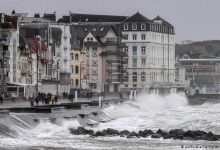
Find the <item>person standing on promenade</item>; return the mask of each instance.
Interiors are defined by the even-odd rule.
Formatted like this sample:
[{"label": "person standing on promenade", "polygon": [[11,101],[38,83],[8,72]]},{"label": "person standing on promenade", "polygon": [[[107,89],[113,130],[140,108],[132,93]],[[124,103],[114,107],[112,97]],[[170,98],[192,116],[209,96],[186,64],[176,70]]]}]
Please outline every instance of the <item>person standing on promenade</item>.
[{"label": "person standing on promenade", "polygon": [[3,100],[4,100],[1,94],[0,97],[0,103],[3,104]]}]

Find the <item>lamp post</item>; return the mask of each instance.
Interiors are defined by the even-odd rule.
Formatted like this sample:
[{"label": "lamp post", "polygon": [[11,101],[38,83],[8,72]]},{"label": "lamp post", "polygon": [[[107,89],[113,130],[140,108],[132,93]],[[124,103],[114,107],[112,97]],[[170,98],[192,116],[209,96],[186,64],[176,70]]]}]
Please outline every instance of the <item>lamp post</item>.
[{"label": "lamp post", "polygon": [[59,60],[57,60],[57,64],[56,67],[57,71],[57,75],[56,88],[56,94],[58,97],[58,85],[59,87],[58,81],[59,77],[58,79],[59,75]]}]

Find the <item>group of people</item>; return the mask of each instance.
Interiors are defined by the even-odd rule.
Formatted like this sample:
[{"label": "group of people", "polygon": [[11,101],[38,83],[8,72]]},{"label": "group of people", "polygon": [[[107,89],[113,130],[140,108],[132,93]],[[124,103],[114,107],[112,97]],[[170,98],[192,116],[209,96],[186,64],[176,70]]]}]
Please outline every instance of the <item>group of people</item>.
[{"label": "group of people", "polygon": [[33,107],[35,102],[36,106],[37,104],[38,106],[41,101],[42,105],[46,105],[50,104],[50,102],[53,104],[57,103],[57,101],[58,97],[55,95],[50,94],[52,93],[46,93],[48,94],[44,93],[40,93],[42,92],[38,93],[38,95],[33,99],[34,98],[30,98],[30,102],[32,107]]}]

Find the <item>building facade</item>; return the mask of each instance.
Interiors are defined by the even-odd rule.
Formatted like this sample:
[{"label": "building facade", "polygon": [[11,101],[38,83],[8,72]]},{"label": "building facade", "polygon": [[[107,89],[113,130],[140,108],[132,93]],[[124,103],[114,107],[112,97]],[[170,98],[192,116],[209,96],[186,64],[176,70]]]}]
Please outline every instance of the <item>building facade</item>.
[{"label": "building facade", "polygon": [[220,59],[218,58],[207,59],[207,58],[194,59],[188,58],[181,58],[183,59],[179,59],[180,68],[181,67],[185,69],[185,77],[188,84],[189,89],[188,90],[190,95],[199,94],[219,94],[220,92]]},{"label": "building facade", "polygon": [[169,83],[175,83],[175,34],[173,25],[172,25],[160,17],[159,16],[151,20],[148,19],[140,13],[137,13],[125,20],[121,24],[121,29],[123,36],[122,44],[123,43],[127,44],[125,50],[128,54],[127,63],[128,61],[127,73],[127,77],[128,82],[124,85],[123,89],[128,90],[134,89],[141,92],[148,91],[154,86]]}]

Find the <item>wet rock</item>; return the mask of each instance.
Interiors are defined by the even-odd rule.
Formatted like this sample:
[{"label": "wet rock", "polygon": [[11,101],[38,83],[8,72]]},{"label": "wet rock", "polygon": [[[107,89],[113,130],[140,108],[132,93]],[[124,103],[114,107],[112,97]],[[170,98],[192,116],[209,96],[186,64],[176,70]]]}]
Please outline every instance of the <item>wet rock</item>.
[{"label": "wet rock", "polygon": [[96,136],[106,136],[106,134],[102,132],[98,131],[93,135]]},{"label": "wet rock", "polygon": [[210,132],[207,134],[206,135],[207,140],[212,141],[218,141],[220,139],[218,137],[211,132]]},{"label": "wet rock", "polygon": [[141,130],[139,130],[138,135],[138,136],[143,137],[147,137],[149,135],[147,133]]},{"label": "wet rock", "polygon": [[130,134],[130,131],[126,130],[121,131],[119,132],[120,136],[126,136]]},{"label": "wet rock", "polygon": [[94,131],[92,130],[88,130],[82,127],[79,127],[76,129],[71,128],[69,129],[71,134],[78,135],[93,135],[94,133]]},{"label": "wet rock", "polygon": [[186,132],[184,130],[180,129],[172,129],[174,130],[170,130],[169,133],[169,134],[174,135],[182,135]]},{"label": "wet rock", "polygon": [[151,137],[154,138],[161,138],[162,136],[160,134],[156,133],[154,134],[152,134]]},{"label": "wet rock", "polygon": [[166,131],[159,129],[158,130],[156,133],[159,134],[164,137],[164,136],[168,134]]},{"label": "wet rock", "polygon": [[198,130],[194,131],[193,130],[193,135],[196,136],[201,136],[205,134],[206,134],[208,133]]},{"label": "wet rock", "polygon": [[193,132],[191,130],[187,130],[184,134],[183,132],[183,136],[186,137],[193,137]]},{"label": "wet rock", "polygon": [[177,139],[182,140],[183,139],[183,135],[175,135],[174,134],[173,139]]},{"label": "wet rock", "polygon": [[114,129],[108,128],[108,129],[101,131],[107,135],[120,135],[119,131]]},{"label": "wet rock", "polygon": [[137,133],[135,132],[130,132],[127,136],[127,138],[130,138],[139,137]]},{"label": "wet rock", "polygon": [[146,137],[151,135],[155,133],[151,130],[139,130],[138,135],[138,136],[142,137]]},{"label": "wet rock", "polygon": [[165,139],[169,139],[174,138],[175,135],[171,134],[166,134],[168,135],[164,135],[163,138]]}]

